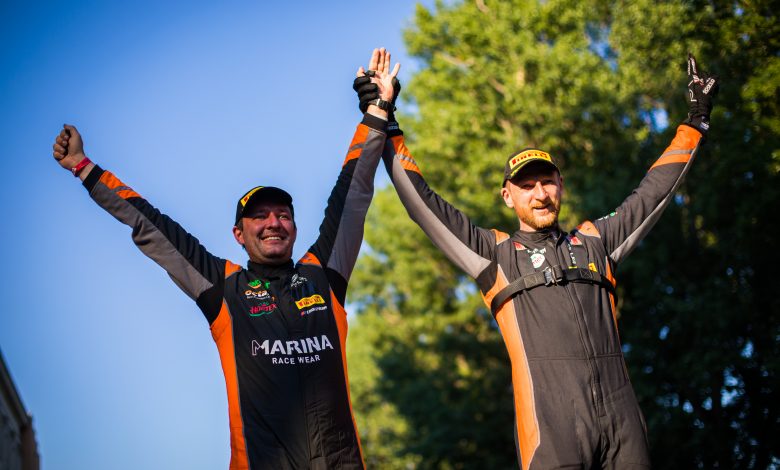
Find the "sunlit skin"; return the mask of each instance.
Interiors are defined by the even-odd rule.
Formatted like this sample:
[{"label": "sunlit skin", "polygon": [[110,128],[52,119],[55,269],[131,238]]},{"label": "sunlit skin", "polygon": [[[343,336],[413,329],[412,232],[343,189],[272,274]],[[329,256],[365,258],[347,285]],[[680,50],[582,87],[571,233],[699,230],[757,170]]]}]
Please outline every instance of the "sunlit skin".
[{"label": "sunlit skin", "polygon": [[243,245],[247,252],[251,261],[261,264],[278,265],[288,262],[292,257],[292,252],[297,233],[290,209],[286,204],[269,201],[258,201],[245,210],[240,225],[233,228],[234,237],[239,244]]},{"label": "sunlit skin", "polygon": [[506,183],[500,192],[508,208],[513,208],[519,220],[521,231],[534,232],[554,227],[557,223],[563,191],[563,180],[558,171],[553,167],[544,163],[532,163],[520,171],[517,175]]}]

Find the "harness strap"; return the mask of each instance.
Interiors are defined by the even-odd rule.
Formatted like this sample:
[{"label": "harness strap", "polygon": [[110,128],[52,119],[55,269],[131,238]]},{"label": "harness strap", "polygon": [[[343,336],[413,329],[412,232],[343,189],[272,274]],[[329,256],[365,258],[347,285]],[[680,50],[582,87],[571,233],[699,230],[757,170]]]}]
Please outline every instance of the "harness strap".
[{"label": "harness strap", "polygon": [[494,316],[500,307],[509,299],[527,290],[540,286],[562,285],[571,282],[587,283],[599,285],[606,289],[615,297],[617,303],[617,294],[614,285],[606,277],[599,273],[586,268],[569,268],[565,269],[560,266],[555,266],[551,268],[549,266],[544,270],[518,278],[499,291],[492,300],[491,305],[491,310]]}]

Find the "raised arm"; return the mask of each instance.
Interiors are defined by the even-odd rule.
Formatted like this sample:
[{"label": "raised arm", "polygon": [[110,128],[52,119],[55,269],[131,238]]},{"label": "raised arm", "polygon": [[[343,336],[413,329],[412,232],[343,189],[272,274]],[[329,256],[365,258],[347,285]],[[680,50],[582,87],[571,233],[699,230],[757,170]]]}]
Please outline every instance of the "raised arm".
[{"label": "raised arm", "polygon": [[719,77],[709,75],[699,70],[695,58],[689,53],[688,62],[688,73],[689,79],[687,96],[689,107],[688,117],[677,129],[676,134],[671,143],[651,167],[639,185],[618,208],[609,215],[595,221],[594,224],[605,244],[610,258],[614,263],[618,263],[633,250],[655,224],[664,210],[669,204],[691,166],[702,141],[709,128],[709,119],[713,104],[713,98],[718,93]]},{"label": "raised arm", "polygon": [[212,255],[191,235],[172,219],[161,213],[131,188],[123,183],[111,173],[92,163],[85,155],[81,135],[74,126],[66,125],[55,139],[53,156],[61,166],[80,178],[93,200],[121,222],[132,228],[132,239],[141,251],[160,265],[180,288],[197,303],[211,325],[219,312],[226,271],[235,270],[236,266]]},{"label": "raised arm", "polygon": [[[341,172],[328,200],[324,219],[320,227],[318,238],[304,258],[304,262],[313,262],[318,263],[325,268],[337,299],[344,305],[347,284],[356,261],[363,238],[365,217],[374,192],[374,177],[386,138],[387,122],[387,110],[385,105],[376,102],[368,107],[362,121],[358,126],[348,149]],[[390,83],[398,73],[399,65],[390,71],[390,54],[383,49],[375,49],[369,62],[369,70],[373,71],[373,79],[378,83]],[[361,66],[357,73],[362,76],[365,69]],[[392,95],[382,95],[388,102]],[[388,93],[392,93],[391,87]]]},{"label": "raised arm", "polygon": [[[394,102],[400,90],[400,82],[390,82],[394,89],[388,128],[388,139],[384,148],[382,157],[400,199],[413,221],[418,224],[437,247],[454,263],[471,277],[476,278],[491,262],[493,251],[497,243],[506,239],[508,235],[492,230],[482,229],[471,223],[469,218],[434,192],[428,185],[405,143],[404,138],[392,113]],[[373,92],[388,85],[377,84],[377,87],[358,75],[353,86],[357,92],[363,108],[374,97]]]}]

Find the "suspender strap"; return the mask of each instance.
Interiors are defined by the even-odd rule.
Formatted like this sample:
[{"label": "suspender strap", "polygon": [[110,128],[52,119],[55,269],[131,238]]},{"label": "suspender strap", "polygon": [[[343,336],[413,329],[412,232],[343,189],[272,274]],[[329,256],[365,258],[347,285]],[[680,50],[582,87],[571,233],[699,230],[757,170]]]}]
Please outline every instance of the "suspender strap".
[{"label": "suspender strap", "polygon": [[587,283],[599,285],[606,289],[615,297],[615,301],[617,301],[617,294],[614,285],[604,276],[599,273],[586,268],[572,268],[564,269],[560,266],[555,266],[551,268],[547,267],[545,270],[521,277],[509,284],[495,295],[491,303],[491,310],[494,316],[500,307],[508,300],[516,295],[539,286],[547,286],[563,284],[571,282]]}]

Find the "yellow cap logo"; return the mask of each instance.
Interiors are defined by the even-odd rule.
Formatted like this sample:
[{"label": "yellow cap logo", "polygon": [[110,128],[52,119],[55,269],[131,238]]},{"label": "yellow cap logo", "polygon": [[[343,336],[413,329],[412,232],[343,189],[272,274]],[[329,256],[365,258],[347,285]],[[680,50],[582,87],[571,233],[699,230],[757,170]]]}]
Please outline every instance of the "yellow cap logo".
[{"label": "yellow cap logo", "polygon": [[529,159],[542,159],[549,162],[553,162],[551,156],[546,152],[539,150],[526,150],[515,156],[510,160],[510,168],[514,169],[517,166],[521,164],[525,161]]},{"label": "yellow cap logo", "polygon": [[253,189],[249,192],[242,198],[240,202],[243,208],[244,205],[245,206],[248,201],[254,193],[263,188],[264,187],[260,186]]}]

